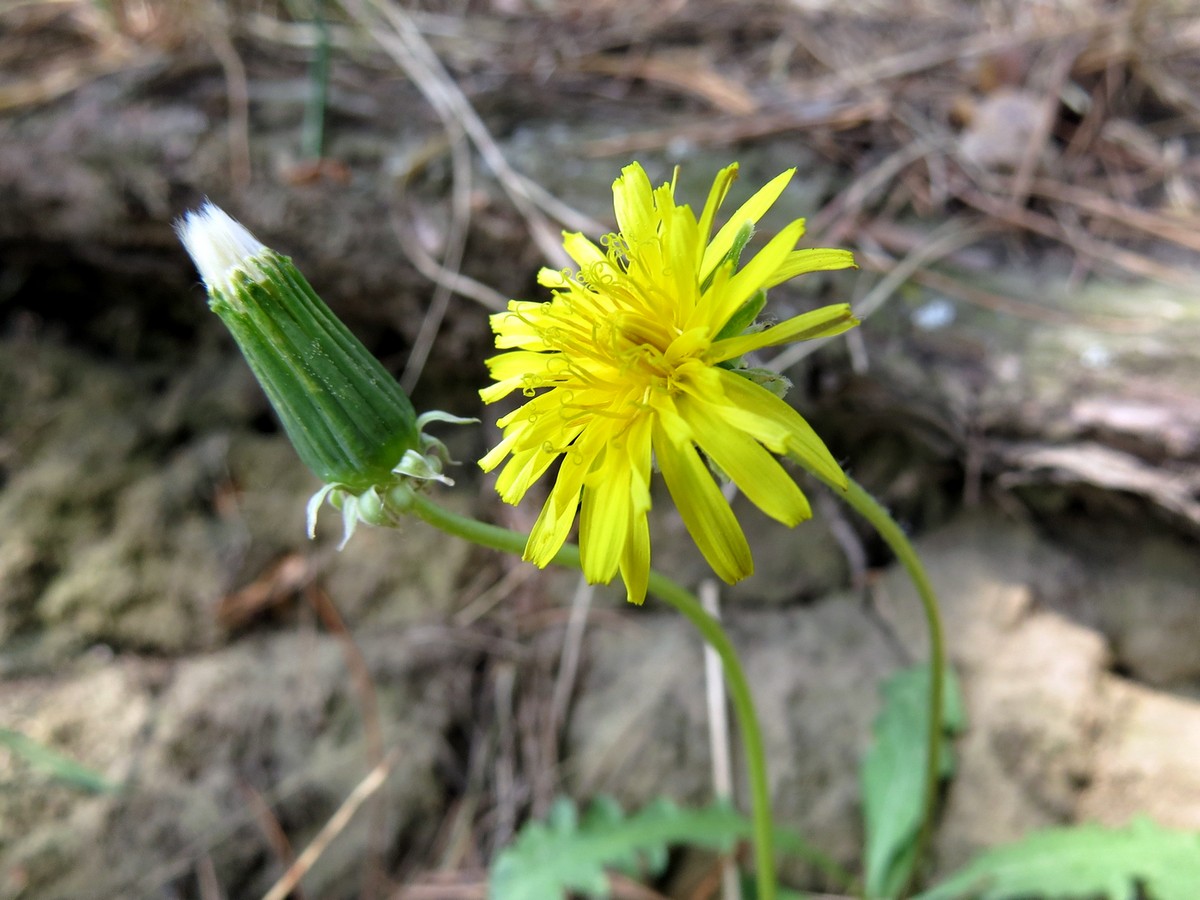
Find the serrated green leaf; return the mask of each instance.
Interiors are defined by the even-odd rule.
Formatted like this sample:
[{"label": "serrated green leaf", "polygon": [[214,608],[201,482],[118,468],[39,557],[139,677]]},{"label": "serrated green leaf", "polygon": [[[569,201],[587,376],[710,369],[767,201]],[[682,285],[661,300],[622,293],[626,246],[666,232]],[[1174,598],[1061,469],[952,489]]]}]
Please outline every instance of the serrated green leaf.
[{"label": "serrated green leaf", "polygon": [[687,844],[728,852],[737,840],[750,834],[749,822],[725,803],[698,810],[683,809],[668,801],[656,801],[625,819],[614,800],[603,798],[592,803],[580,818],[572,801],[564,799],[557,800],[546,823],[533,821],[524,826],[512,845],[497,855],[489,880],[490,900],[553,900],[572,890],[593,898],[609,897],[608,871],[659,873],[666,867],[668,847],[673,844]]},{"label": "serrated green leaf", "polygon": [[110,781],[100,774],[15,730],[0,728],[0,744],[32,765],[46,772],[54,778],[73,788],[93,793],[112,793],[119,790],[120,786]]},{"label": "serrated green leaf", "polygon": [[[928,720],[929,674],[926,664],[901,671],[883,685],[884,706],[873,726],[874,741],[864,760],[860,774],[864,804],[866,843],[864,868],[866,895],[873,898],[895,897],[903,888],[912,870],[916,840],[920,829],[924,794]],[[948,737],[962,730],[965,716],[957,682],[947,670],[943,692],[943,733]],[[946,739],[939,756],[942,778],[952,774],[951,745]]]},{"label": "serrated green leaf", "polygon": [[1019,841],[984,853],[941,884],[925,892],[913,900],[1013,900],[1067,900],[1081,897],[1128,900],[1146,896],[1155,900],[1195,900],[1200,894],[1200,833],[1165,829],[1146,819],[1140,819],[1122,829],[1090,825],[1051,829],[1033,833]]}]

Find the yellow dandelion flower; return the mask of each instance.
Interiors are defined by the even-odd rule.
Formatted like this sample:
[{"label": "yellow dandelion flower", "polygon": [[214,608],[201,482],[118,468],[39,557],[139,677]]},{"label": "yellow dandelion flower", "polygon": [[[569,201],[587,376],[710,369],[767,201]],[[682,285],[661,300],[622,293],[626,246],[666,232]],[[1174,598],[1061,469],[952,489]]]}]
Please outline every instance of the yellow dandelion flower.
[{"label": "yellow dandelion flower", "polygon": [[489,404],[518,389],[530,400],[499,420],[503,440],[479,462],[489,472],[507,460],[496,485],[503,500],[515,505],[560,456],[557,478],[527,542],[523,558],[544,567],[566,541],[578,511],[580,549],[585,577],[592,583],[610,582],[619,570],[632,603],[644,601],[650,566],[650,481],[653,457],[693,539],[717,575],[730,584],[754,572],[749,545],[704,456],[767,514],[790,527],[812,515],[807,500],[775,456],[788,456],[840,483],[846,478],[820,438],[790,405],[737,370],[740,356],[760,348],[838,334],[857,324],[847,304],[827,306],[758,330],[748,329],[771,287],[802,273],[853,267],[851,253],[832,249],[794,249],[804,232],[803,219],[789,224],[739,270],[738,258],[755,225],[780,195],[796,170],[785,171],[756,193],[712,236],[716,214],[738,172],[736,163],[718,173],[699,219],[688,206],[675,203],[675,181],[653,188],[642,166],[628,165],[613,186],[618,231],[597,245],[578,233],[564,235],[564,247],[579,267],[578,273],[541,270],[538,283],[554,290],[550,302],[515,301],[490,319],[500,354],[487,361],[494,383],[480,392]]}]

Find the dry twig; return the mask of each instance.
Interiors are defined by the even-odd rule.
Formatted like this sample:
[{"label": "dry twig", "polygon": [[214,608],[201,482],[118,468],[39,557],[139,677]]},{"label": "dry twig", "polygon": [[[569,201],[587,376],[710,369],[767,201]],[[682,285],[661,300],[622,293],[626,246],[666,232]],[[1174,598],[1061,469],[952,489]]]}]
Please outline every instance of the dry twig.
[{"label": "dry twig", "polygon": [[277,882],[264,895],[263,900],[284,900],[316,862],[332,842],[344,829],[364,802],[384,784],[397,755],[394,751],[382,762],[370,771],[322,828],[318,834]]},{"label": "dry twig", "polygon": [[[311,583],[306,591],[309,600],[324,625],[337,639],[350,674],[363,723],[367,764],[374,769],[384,764],[384,741],[379,712],[378,696],[372,676],[362,652],[331,599],[325,591]],[[386,808],[382,802],[376,802],[371,809],[371,826],[368,830],[368,842],[363,871],[363,900],[377,896],[383,880],[383,858],[386,851],[387,836],[384,827]]]},{"label": "dry twig", "polygon": [[366,0],[342,0],[342,5],[376,40],[380,45],[409,76],[445,122],[449,117],[457,120],[526,222],[532,236],[545,257],[558,266],[569,263],[547,219],[528,189],[528,181],[513,169],[477,114],[445,69],[408,15],[398,6]]}]

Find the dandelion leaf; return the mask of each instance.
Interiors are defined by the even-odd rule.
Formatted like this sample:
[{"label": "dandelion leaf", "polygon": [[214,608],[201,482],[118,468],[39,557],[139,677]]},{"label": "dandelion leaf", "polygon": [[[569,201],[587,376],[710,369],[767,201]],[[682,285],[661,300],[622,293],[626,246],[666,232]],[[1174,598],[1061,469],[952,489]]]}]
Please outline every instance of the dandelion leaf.
[{"label": "dandelion leaf", "polygon": [[1110,900],[1136,900],[1143,897],[1155,900],[1194,900],[1200,896],[1200,833],[1165,829],[1146,819],[1140,819],[1121,829],[1092,825],[1058,828],[1031,833],[1020,841],[985,852],[942,883],[913,900],[1072,900],[1083,897]]},{"label": "dandelion leaf", "polygon": [[[884,706],[873,726],[873,742],[864,760],[860,774],[863,795],[866,836],[865,879],[866,895],[873,898],[895,897],[902,891],[912,871],[915,847],[921,824],[927,750],[929,667],[922,665],[901,671],[883,685]],[[946,737],[939,757],[942,777],[949,777],[953,767],[949,737],[962,730],[965,717],[956,679],[947,671],[943,692],[943,732]]]},{"label": "dandelion leaf", "polygon": [[545,821],[533,821],[524,826],[512,845],[498,855],[489,877],[490,900],[550,900],[566,896],[568,891],[592,898],[607,898],[610,894],[607,872],[617,872],[633,876],[660,874],[666,868],[669,846],[677,844],[700,846],[723,852],[729,851],[737,840],[748,835],[750,828],[745,818],[724,803],[697,810],[683,809],[668,801],[658,800],[626,818],[614,800],[603,797],[591,803],[581,817],[573,801],[560,797]]}]

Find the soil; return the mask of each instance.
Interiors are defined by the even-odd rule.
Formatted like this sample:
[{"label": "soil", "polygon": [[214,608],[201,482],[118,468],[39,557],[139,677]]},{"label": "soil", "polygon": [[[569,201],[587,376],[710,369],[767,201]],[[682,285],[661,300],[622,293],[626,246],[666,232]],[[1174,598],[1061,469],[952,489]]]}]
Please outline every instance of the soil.
[{"label": "soil", "polygon": [[[700,643],[688,626],[655,602],[629,609],[616,589],[598,590],[579,645],[571,618],[583,610],[571,575],[541,571],[452,541],[414,521],[398,531],[361,528],[343,552],[335,514],[307,541],[303,506],[318,485],[290,450],[252,377],[205,300],[171,222],[207,195],[298,265],[326,300],[407,385],[417,407],[481,417],[483,426],[442,430],[461,466],[439,500],[488,520],[527,530],[538,506],[504,507],[473,464],[498,433],[475,393],[486,382],[487,314],[510,297],[538,297],[537,268],[560,265],[558,230],[611,230],[610,182],[632,158],[698,203],[718,167],[740,160],[739,196],[791,165],[800,173],[762,231],[807,214],[810,245],[854,248],[861,270],[809,277],[771,292],[774,316],[849,298],[867,321],[845,339],[777,360],[795,385],[790,396],[856,477],[884,500],[914,537],[941,597],[968,718],[941,808],[931,878],[1037,827],[1090,820],[1119,826],[1143,814],[1166,826],[1200,830],[1200,299],[1199,36],[1186,2],[1039,5],[914,1],[856,13],[817,0],[665,3],[644,14],[625,3],[428,3],[406,10],[354,0],[325,4],[330,64],[320,146],[308,110],[322,30],[283,3],[149,3],[32,2],[0,12],[0,738],[0,897],[235,897],[263,895],[373,770],[387,777],[307,868],[299,886],[307,897],[483,897],[488,860],[558,795],[705,804],[712,793]],[[763,717],[777,815],[845,866],[861,862],[862,817],[856,766],[869,742],[882,679],[925,653],[918,603],[878,540],[814,484],[815,519],[789,532],[737,501],[760,571],[720,597]],[[709,577],[664,493],[654,510],[655,564],[692,587]],[[712,861],[681,857],[658,888],[668,896],[701,896],[688,879]],[[14,733],[89,769],[86,782],[8,738]],[[791,863],[784,875],[797,888],[828,889],[819,873]]]}]

